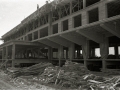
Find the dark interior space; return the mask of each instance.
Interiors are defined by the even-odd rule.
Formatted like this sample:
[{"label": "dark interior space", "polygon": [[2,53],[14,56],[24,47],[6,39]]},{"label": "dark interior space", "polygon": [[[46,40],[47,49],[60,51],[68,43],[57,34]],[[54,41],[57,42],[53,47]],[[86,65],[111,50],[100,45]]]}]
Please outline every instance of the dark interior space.
[{"label": "dark interior space", "polygon": [[120,0],[112,0],[111,2],[107,4],[107,7],[108,17],[112,17],[118,15],[120,15]]},{"label": "dark interior space", "polygon": [[63,31],[69,30],[68,29],[68,20],[64,20],[66,21],[63,21]]},{"label": "dark interior space", "polygon": [[48,27],[41,29],[40,32],[40,38],[47,36],[48,36]]},{"label": "dark interior space", "polygon": [[54,24],[56,25],[53,25],[53,34],[59,33],[58,32],[58,24]]},{"label": "dark interior space", "polygon": [[89,6],[96,3],[100,1],[101,0],[86,0],[86,6]]},{"label": "dark interior space", "polygon": [[99,20],[98,8],[96,8],[90,11],[88,11],[89,19],[89,23],[91,23],[95,22]]},{"label": "dark interior space", "polygon": [[81,15],[77,15],[79,16],[75,16],[74,19],[74,28],[77,27],[81,26]]},{"label": "dark interior space", "polygon": [[35,32],[34,33],[34,39],[38,39],[38,31],[37,31]]},{"label": "dark interior space", "polygon": [[32,34],[29,34],[28,37],[28,41],[32,41]]}]

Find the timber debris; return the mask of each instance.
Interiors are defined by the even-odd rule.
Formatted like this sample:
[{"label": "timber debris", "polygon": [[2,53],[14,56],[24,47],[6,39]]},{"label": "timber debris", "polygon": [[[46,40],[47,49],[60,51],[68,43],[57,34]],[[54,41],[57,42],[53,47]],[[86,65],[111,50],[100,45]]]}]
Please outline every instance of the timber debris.
[{"label": "timber debris", "polygon": [[7,68],[9,76],[13,77],[11,79],[14,84],[18,84],[16,86],[20,85],[24,85],[26,87],[32,85],[37,87],[41,84],[45,85],[49,85],[58,86],[62,88],[72,89],[83,90],[119,90],[120,88],[120,76],[114,76],[110,78],[108,78],[101,76],[93,74],[82,64],[77,63],[69,61],[67,61],[66,60],[65,65],[61,66],[63,67],[55,66],[54,66],[50,63],[41,63],[34,65],[30,67],[19,69],[15,69],[14,67],[14,70],[8,69]]}]

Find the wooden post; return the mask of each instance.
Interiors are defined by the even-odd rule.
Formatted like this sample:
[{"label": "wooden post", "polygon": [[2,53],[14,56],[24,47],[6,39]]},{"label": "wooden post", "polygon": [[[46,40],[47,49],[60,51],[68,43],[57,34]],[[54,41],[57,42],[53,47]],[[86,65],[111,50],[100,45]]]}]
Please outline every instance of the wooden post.
[{"label": "wooden post", "polygon": [[12,49],[12,67],[14,67],[14,63],[15,57],[15,44],[13,44]]}]

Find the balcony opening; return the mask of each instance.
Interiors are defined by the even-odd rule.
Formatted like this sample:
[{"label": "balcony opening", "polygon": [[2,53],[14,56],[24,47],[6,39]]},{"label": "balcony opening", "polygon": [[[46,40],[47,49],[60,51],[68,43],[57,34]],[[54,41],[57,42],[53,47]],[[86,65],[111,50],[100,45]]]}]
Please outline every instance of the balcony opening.
[{"label": "balcony opening", "polygon": [[34,40],[37,39],[38,39],[38,31],[34,32]]},{"label": "balcony opening", "polygon": [[96,3],[100,1],[101,0],[86,0],[86,6],[89,6]]},{"label": "balcony opening", "polygon": [[56,25],[53,25],[53,34],[58,33],[58,24],[54,24]]},{"label": "balcony opening", "polygon": [[47,36],[48,36],[48,27],[41,29],[40,32],[40,38]]},{"label": "balcony opening", "polygon": [[118,15],[120,15],[120,0],[112,0],[111,2],[107,4],[107,9],[108,17],[112,17]]},{"label": "balcony opening", "polygon": [[69,30],[68,29],[68,20],[64,20],[66,21],[63,21],[63,31]]},{"label": "balcony opening", "polygon": [[96,8],[90,11],[88,11],[89,19],[89,23],[91,23],[95,22],[99,20],[98,8]]},{"label": "balcony opening", "polygon": [[28,41],[32,41],[32,34],[29,34],[28,37]]},{"label": "balcony opening", "polygon": [[79,16],[75,16],[74,19],[74,28],[77,27],[81,26],[81,15],[77,15]]}]

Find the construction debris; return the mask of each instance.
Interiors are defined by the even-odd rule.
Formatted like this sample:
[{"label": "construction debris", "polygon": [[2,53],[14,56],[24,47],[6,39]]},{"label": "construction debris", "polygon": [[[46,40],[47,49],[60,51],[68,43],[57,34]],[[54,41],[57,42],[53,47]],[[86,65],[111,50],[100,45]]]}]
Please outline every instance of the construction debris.
[{"label": "construction debris", "polygon": [[94,75],[96,74],[91,74],[91,72],[82,64],[77,63],[69,61],[66,61],[64,67],[54,66],[49,63],[42,63],[34,65],[30,67],[19,69],[15,69],[15,68],[11,70],[9,67],[7,70],[12,73],[9,73],[13,76],[11,77],[16,77],[15,79],[11,78],[11,82],[13,82],[16,86],[21,87],[25,86],[24,87],[28,88],[28,85],[31,89],[38,87],[36,88],[40,88],[40,84],[44,84],[60,86],[62,88],[72,89],[83,90],[120,90],[120,76],[114,76],[111,78],[107,78],[102,76]]},{"label": "construction debris", "polygon": [[43,73],[45,68],[53,65],[50,63],[40,63],[29,67],[26,67],[21,69],[15,70],[7,69],[11,76],[12,77],[24,76],[31,75],[35,75],[42,74]]}]

